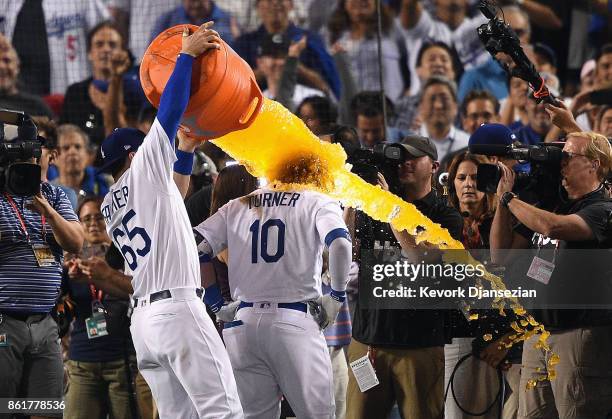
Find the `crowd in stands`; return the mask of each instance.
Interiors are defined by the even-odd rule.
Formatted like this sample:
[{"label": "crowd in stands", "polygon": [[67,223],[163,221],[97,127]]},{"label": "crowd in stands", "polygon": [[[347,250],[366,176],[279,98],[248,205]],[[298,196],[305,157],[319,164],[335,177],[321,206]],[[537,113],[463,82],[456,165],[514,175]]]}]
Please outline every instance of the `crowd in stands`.
[{"label": "crowd in stands", "polygon": [[[429,184],[434,172],[450,172],[447,195],[402,196],[446,227],[469,248],[491,248],[490,235],[500,196],[475,191],[476,164],[491,161],[465,152],[482,123],[507,127],[498,143],[533,145],[564,139],[567,133],[586,130],[612,139],[612,1],[499,0],[501,17],[516,32],[522,47],[560,104],[556,108],[536,100],[527,81],[509,75],[502,65],[512,65],[509,55],[491,56],[479,40],[476,29],[488,21],[478,10],[476,0],[382,0],[380,10],[374,0],[0,0],[0,108],[22,111],[34,117],[44,142],[42,180],[62,189],[85,231],[85,248],[65,257],[61,304],[73,305],[74,321],[64,337],[67,381],[67,418],[128,417],[154,418],[156,413],[143,377],[130,378],[135,366],[127,324],[130,289],[115,276],[124,263],[121,255],[104,256],[110,243],[99,206],[111,183],[107,175],[98,173],[101,143],[116,127],[135,127],[147,133],[156,115],[140,85],[139,66],[149,42],[166,29],[179,24],[199,25],[213,19],[216,32],[252,67],[263,94],[290,109],[321,139],[371,149],[382,143],[401,143],[411,135],[429,139],[427,153],[436,163],[429,168]],[[355,287],[359,258],[355,251],[350,309],[345,305],[335,327],[326,333],[334,368],[337,418],[373,418],[387,407],[394,416],[426,418],[438,411],[443,393],[432,398],[428,391],[444,386],[459,358],[470,351],[482,328],[472,328],[463,320],[454,319],[455,335],[443,335],[445,318],[427,319],[434,333],[422,327],[422,317],[368,311],[358,306]],[[216,211],[224,202],[255,190],[257,182],[240,166],[227,165],[231,158],[208,142],[198,148],[186,203],[193,226]],[[463,392],[458,396],[476,410],[495,396],[496,368],[504,357],[495,348],[509,336],[508,325],[496,323],[501,331],[482,352],[483,362],[456,379],[464,387],[477,389],[475,398]],[[392,394],[385,400],[359,392],[347,364],[380,343],[378,376],[398,381],[382,390]],[[510,389],[504,408],[504,418],[540,417],[535,400],[519,400],[521,354],[519,350],[503,372]],[[108,325],[109,336],[89,340],[84,325],[95,301],[102,301],[117,321]],[[552,396],[542,390],[541,399],[553,404],[561,417],[571,410],[559,397],[572,398],[563,391]],[[377,230],[377,224],[362,215],[347,213],[348,225]],[[370,240],[402,247],[388,226],[382,236]],[[384,330],[385,315],[389,322],[413,328],[414,334]],[[446,398],[446,418],[467,418]],[[221,254],[214,263],[218,278],[227,277],[227,267]],[[607,322],[608,336],[593,335],[592,347],[612,343]],[[601,394],[590,401],[612,407],[612,393]],[[384,350],[385,332],[400,340]],[[584,327],[553,324],[553,331]],[[609,370],[600,387],[612,388]],[[0,277],[0,314],[4,282]]]}]

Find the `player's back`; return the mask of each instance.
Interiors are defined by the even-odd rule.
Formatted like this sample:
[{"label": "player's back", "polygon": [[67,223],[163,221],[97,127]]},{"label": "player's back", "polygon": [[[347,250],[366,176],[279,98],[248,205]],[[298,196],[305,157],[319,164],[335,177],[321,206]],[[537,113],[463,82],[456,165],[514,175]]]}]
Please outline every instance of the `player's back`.
[{"label": "player's back", "polygon": [[197,257],[197,250],[186,210],[180,193],[172,178],[172,164],[176,159],[174,149],[163,129],[156,118],[149,133],[136,153],[130,167],[110,189],[103,202],[102,213],[105,218],[109,235],[126,260],[126,274],[133,276],[134,297],[142,297],[153,292],[179,287],[200,287],[199,263]]},{"label": "player's back", "polygon": [[231,201],[224,210],[226,211],[229,280],[233,298],[251,302],[262,301],[285,302],[305,301],[320,296],[321,282],[322,256],[326,232],[321,231],[328,214],[332,214],[333,223],[343,225],[339,203],[320,193],[309,191],[278,191],[270,189],[260,189],[244,197]]}]

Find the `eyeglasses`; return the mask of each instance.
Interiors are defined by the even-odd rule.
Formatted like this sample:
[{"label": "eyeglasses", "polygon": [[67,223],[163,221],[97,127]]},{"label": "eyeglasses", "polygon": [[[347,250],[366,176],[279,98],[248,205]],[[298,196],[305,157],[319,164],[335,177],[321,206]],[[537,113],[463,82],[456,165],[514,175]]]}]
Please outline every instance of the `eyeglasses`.
[{"label": "eyeglasses", "polygon": [[567,161],[565,160],[570,160],[577,156],[580,156],[585,157],[590,160],[591,159],[589,156],[582,154],[565,151],[562,151],[562,160]]},{"label": "eyeglasses", "polygon": [[100,213],[93,215],[88,215],[80,219],[83,224],[100,223],[104,220],[104,216]]}]

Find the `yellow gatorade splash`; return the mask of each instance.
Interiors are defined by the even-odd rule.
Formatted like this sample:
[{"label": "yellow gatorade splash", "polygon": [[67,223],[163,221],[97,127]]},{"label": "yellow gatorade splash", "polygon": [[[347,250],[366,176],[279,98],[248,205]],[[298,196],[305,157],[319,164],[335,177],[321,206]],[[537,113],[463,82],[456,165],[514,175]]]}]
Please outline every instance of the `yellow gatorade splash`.
[{"label": "yellow gatorade splash", "polygon": [[[398,231],[405,230],[414,237],[417,243],[425,242],[441,249],[464,249],[462,243],[452,238],[448,231],[419,212],[414,205],[379,187],[369,184],[352,172],[346,163],[346,154],[340,145],[323,142],[311,132],[299,118],[275,101],[265,99],[260,114],[247,129],[232,132],[212,142],[245,166],[252,175],[268,179],[274,188],[305,188],[318,190],[340,201],[343,205],[361,210],[374,219],[389,223]],[[516,333],[510,336],[509,348],[514,343],[525,340],[536,334],[540,335],[536,347],[550,353],[550,348],[546,342],[549,334],[514,298],[508,298],[507,302],[518,317],[520,325],[513,321],[512,327]],[[448,263],[479,264],[467,251],[461,252],[443,252],[443,260]],[[558,361],[558,355],[552,354],[549,362],[548,374],[538,377],[538,381],[555,378],[554,366]],[[484,277],[491,282],[492,289],[504,290],[505,286],[499,277],[486,272]],[[494,301],[494,307],[503,314],[506,300],[499,298]],[[291,182],[279,183],[279,179],[295,179],[296,183]],[[527,387],[535,387],[535,380],[531,380]],[[301,175],[307,173],[311,179],[304,179]],[[524,329],[529,325],[531,329]]]}]

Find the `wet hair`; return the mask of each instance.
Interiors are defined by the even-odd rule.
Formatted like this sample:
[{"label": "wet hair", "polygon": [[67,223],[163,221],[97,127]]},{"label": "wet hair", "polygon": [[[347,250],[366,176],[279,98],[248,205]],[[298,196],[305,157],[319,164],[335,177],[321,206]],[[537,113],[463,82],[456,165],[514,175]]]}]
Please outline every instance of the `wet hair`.
[{"label": "wet hair", "polygon": [[283,162],[280,166],[276,167],[275,173],[271,177],[273,181],[278,181],[287,184],[312,185],[322,189],[328,189],[330,180],[328,163],[319,156],[313,153],[305,153],[298,155]]}]

